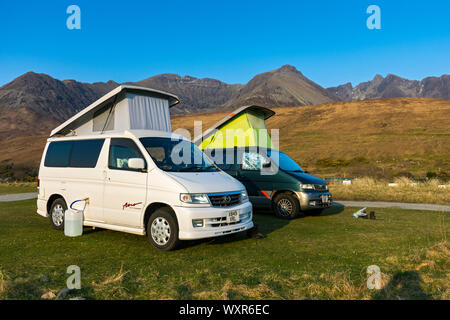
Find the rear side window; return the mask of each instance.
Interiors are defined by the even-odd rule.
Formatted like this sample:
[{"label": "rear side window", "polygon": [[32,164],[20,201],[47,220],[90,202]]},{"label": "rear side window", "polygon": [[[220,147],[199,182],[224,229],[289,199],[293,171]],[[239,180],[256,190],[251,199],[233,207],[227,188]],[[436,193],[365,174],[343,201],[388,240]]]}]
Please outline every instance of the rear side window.
[{"label": "rear side window", "polygon": [[70,159],[70,155],[72,147],[73,141],[62,141],[60,142],[51,142],[47,150],[46,156],[44,164],[47,167],[68,167]]},{"label": "rear side window", "polygon": [[47,167],[63,167],[86,168],[93,168],[96,166],[100,152],[104,142],[104,139],[97,139],[93,140],[65,141],[51,142],[48,148],[44,164]]},{"label": "rear side window", "polygon": [[79,168],[93,168],[96,166],[101,149],[103,145],[104,141],[103,139],[99,140],[90,140],[74,141],[73,144],[71,153],[70,162],[69,166]]}]

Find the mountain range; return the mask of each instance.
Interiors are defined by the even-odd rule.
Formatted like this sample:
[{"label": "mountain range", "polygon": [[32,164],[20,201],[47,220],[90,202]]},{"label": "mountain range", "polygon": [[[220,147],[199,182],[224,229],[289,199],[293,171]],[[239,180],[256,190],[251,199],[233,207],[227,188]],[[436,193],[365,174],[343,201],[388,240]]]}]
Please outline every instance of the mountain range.
[{"label": "mountain range", "polygon": [[[174,74],[161,74],[136,82],[127,82],[131,84],[158,89],[178,95],[182,103],[171,109],[173,114],[187,114],[204,113],[221,110],[232,110],[244,105],[255,104],[270,107],[279,107],[315,105],[337,101],[361,100],[376,98],[407,97],[428,97],[444,99],[450,99],[450,76],[429,77],[419,81],[406,79],[390,74],[385,77],[378,75],[371,81],[361,83],[354,87],[350,83],[326,89],[307,78],[293,66],[285,65],[280,68],[256,75],[246,84],[228,84],[215,79],[205,78],[201,79],[189,76],[181,76]],[[64,121],[119,85],[119,83],[113,81],[90,83],[84,83],[73,80],[57,80],[48,75],[28,72],[0,88],[0,137],[19,135],[29,135],[46,133],[56,125]]]},{"label": "mountain range", "polygon": [[386,77],[377,74],[371,81],[361,83],[354,87],[349,83],[335,87],[327,88],[329,92],[337,96],[344,101],[361,100],[379,98],[414,97],[424,97],[444,99],[450,99],[450,75],[443,75],[440,77],[428,77],[420,81],[414,80],[409,80],[389,73]]}]

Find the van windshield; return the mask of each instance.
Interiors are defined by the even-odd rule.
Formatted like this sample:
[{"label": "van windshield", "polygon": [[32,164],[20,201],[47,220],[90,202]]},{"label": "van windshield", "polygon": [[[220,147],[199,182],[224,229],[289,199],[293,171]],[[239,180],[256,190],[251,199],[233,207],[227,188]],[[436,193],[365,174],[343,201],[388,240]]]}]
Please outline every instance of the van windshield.
[{"label": "van windshield", "polygon": [[279,164],[279,168],[285,171],[289,171],[300,172],[304,173],[304,170],[292,159],[286,154],[284,152],[276,150],[271,150],[269,154],[268,155]]},{"label": "van windshield", "polygon": [[218,171],[217,167],[212,163],[200,149],[189,141],[183,139],[179,139],[155,137],[149,137],[139,139],[157,166],[162,170],[172,172],[214,172]]}]

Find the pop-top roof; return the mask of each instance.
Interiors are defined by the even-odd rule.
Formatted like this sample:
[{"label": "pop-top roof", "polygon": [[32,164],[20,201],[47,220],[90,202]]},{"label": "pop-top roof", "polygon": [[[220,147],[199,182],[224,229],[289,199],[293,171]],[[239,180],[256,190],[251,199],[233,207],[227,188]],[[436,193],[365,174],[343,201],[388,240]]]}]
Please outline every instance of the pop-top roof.
[{"label": "pop-top roof", "polygon": [[165,99],[167,99],[169,103],[169,108],[179,103],[178,97],[172,94],[165,92],[153,89],[128,85],[120,85],[72,117],[56,128],[51,132],[50,136],[61,135],[65,135],[89,121],[93,118],[95,113],[103,108],[108,106],[108,104],[113,104],[117,103],[124,98],[126,93],[131,93]]},{"label": "pop-top roof", "polygon": [[266,120],[271,117],[276,113],[268,108],[254,105],[250,106],[244,106],[239,108],[235,110],[206,130],[203,134],[199,136],[194,138],[194,144],[198,145],[204,140],[205,140],[213,134],[219,129],[231,121],[232,121],[242,114],[251,111],[253,111],[263,116],[264,120]]}]

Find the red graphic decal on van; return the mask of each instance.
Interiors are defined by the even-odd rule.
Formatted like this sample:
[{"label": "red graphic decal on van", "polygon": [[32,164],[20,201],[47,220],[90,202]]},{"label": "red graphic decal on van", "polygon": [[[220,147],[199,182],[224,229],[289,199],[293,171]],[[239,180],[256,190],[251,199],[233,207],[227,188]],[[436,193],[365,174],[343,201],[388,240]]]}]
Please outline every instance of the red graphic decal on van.
[{"label": "red graphic decal on van", "polygon": [[270,198],[269,194],[265,191],[263,190],[261,190],[261,192],[265,197]]},{"label": "red graphic decal on van", "polygon": [[138,203],[131,204],[127,202],[127,204],[126,202],[123,206],[123,211],[125,208],[134,207],[138,205],[142,204],[142,202],[138,202]]}]

